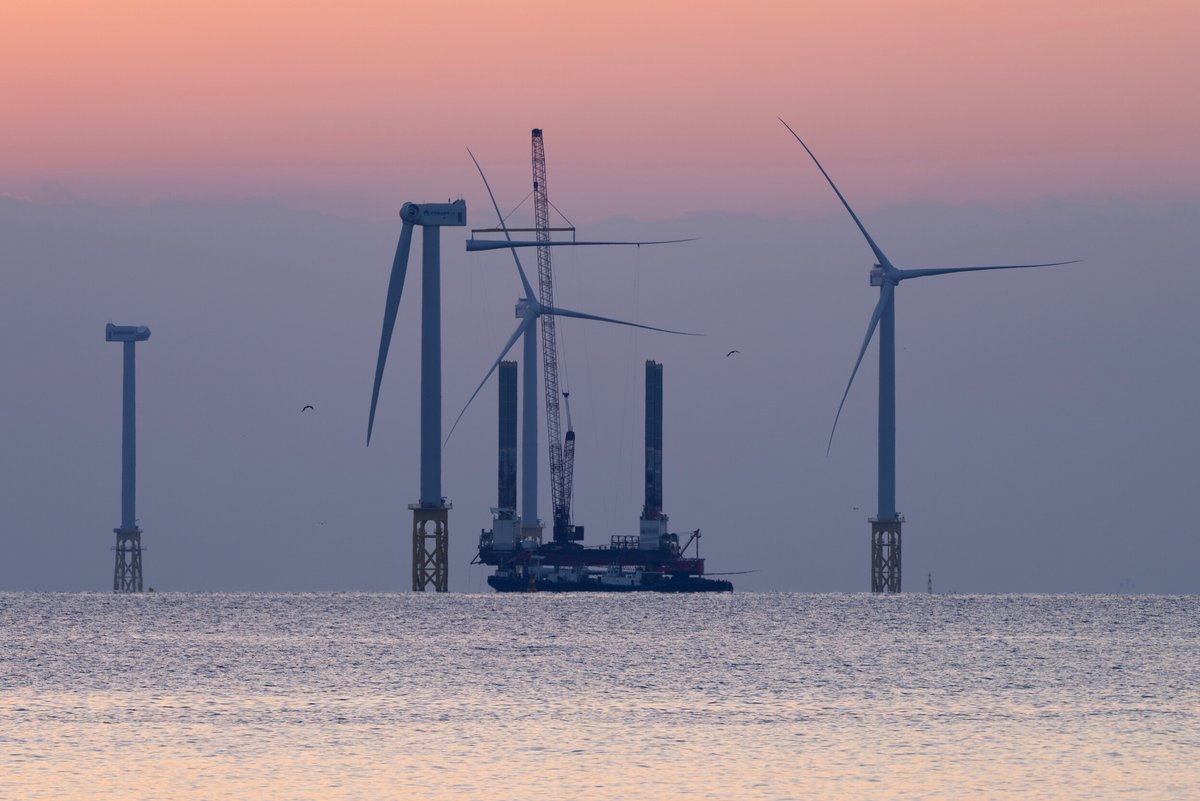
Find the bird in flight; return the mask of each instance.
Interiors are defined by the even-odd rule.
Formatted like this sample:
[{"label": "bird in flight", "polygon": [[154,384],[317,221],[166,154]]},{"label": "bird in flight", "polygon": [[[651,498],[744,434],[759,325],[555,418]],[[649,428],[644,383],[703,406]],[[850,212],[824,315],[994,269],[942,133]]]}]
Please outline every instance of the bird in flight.
[{"label": "bird in flight", "polygon": [[731,350],[726,354],[726,358],[736,353],[740,353],[740,350],[739,350],[733,349],[735,350]]},{"label": "bird in flight", "polygon": [[302,408],[302,412],[309,410],[315,410],[313,406],[311,405],[306,405]]}]

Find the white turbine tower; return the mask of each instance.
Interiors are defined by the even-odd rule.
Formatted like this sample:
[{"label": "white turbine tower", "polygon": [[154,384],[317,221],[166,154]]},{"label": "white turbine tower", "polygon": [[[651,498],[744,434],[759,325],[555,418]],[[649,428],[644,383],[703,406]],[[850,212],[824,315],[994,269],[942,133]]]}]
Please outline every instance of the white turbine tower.
[{"label": "white turbine tower", "polygon": [[869,272],[870,286],[880,288],[880,294],[836,414],[827,447],[827,454],[844,404],[867,349],[878,328],[879,334],[878,440],[877,514],[871,518],[871,592],[899,593],[902,585],[901,540],[903,517],[896,509],[896,436],[895,301],[896,287],[905,280],[959,273],[1057,266],[1074,263],[1070,261],[1043,263],[906,269],[896,267],[877,244],[812,151],[788,124],[780,118],[781,122],[807,152],[855,223],[874,255],[876,262]]}]

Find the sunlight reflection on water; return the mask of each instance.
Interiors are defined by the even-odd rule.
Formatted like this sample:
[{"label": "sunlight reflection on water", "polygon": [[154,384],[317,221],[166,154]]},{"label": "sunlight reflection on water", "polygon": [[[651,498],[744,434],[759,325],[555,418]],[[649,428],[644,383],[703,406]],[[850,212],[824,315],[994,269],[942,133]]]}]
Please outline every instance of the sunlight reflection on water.
[{"label": "sunlight reflection on water", "polygon": [[108,595],[0,594],[0,798],[572,799],[577,798],[829,799],[894,798],[1188,798],[1200,784],[1199,598],[1128,596],[723,595],[714,597],[295,594],[291,595]]}]

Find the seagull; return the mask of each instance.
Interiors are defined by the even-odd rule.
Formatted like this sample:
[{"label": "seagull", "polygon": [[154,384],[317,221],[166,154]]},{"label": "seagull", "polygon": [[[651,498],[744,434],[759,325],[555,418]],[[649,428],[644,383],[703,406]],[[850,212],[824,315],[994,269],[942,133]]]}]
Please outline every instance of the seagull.
[{"label": "seagull", "polygon": [[311,405],[306,405],[302,408],[302,412],[309,410],[315,410],[313,406]]},{"label": "seagull", "polygon": [[740,353],[740,350],[739,350],[733,349],[735,350],[731,350],[726,354],[726,358],[736,353]]}]

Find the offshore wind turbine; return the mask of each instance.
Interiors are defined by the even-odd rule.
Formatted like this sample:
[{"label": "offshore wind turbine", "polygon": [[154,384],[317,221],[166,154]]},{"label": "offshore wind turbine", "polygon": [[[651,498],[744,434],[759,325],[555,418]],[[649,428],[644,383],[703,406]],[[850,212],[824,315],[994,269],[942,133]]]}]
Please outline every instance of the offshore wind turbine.
[{"label": "offshore wind turbine", "polygon": [[136,343],[150,339],[150,329],[145,326],[118,326],[108,322],[105,329],[105,340],[109,342],[121,342],[123,348],[122,457],[121,526],[113,530],[116,536],[113,588],[114,593],[142,592],[143,584],[141,530],[138,526],[135,508],[136,480]]},{"label": "offshore wind turbine", "polygon": [[977,271],[1057,266],[1075,261],[1028,264],[905,269],[897,268],[881,250],[811,150],[788,124],[780,118],[781,122],[805,149],[854,221],[876,257],[876,263],[870,272],[870,286],[880,287],[880,296],[870,319],[867,331],[837,411],[827,447],[827,455],[845,401],[867,348],[878,327],[879,334],[878,463],[878,483],[877,514],[871,518],[871,592],[901,592],[901,532],[904,519],[896,510],[895,434],[896,430],[895,395],[895,288],[906,279]]},{"label": "offshore wind turbine", "polygon": [[[463,408],[451,429],[448,439],[470,405],[518,339],[523,338],[523,388],[521,462],[521,538],[532,537],[540,543],[542,527],[538,515],[537,352],[537,321],[544,315],[550,315],[603,322],[668,333],[696,336],[692,334],[567,309],[542,302],[530,283],[517,254],[517,249],[542,246],[621,245],[665,244],[669,241],[635,242],[516,241],[512,238],[486,176],[474,155],[468,150],[488,193],[505,240],[484,241],[471,239],[467,242],[467,251],[508,248],[512,254],[524,292],[516,305],[516,315],[521,321]],[[671,240],[668,242],[680,242],[689,240]]]},{"label": "offshore wind turbine", "polygon": [[423,246],[420,399],[420,500],[408,507],[413,511],[412,582],[414,591],[423,591],[431,584],[436,592],[446,592],[448,581],[448,511],[452,506],[441,493],[441,408],[440,233],[441,226],[466,226],[466,204],[462,199],[449,203],[419,204],[405,203],[399,212],[403,223],[389,282],[369,415],[367,441],[369,447],[385,364],[402,294],[414,226],[423,226]]}]

